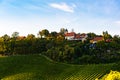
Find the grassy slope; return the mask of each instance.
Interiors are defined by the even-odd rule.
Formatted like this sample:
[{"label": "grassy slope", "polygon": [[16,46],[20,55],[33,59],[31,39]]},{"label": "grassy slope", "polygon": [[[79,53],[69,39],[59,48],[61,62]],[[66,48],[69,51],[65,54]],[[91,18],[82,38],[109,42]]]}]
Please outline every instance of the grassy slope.
[{"label": "grassy slope", "polygon": [[58,63],[53,62],[42,56],[39,56],[36,55],[32,56],[20,56],[4,57],[0,57],[0,79],[5,80],[66,80],[64,79],[69,80],[80,80],[78,79],[83,80],[87,80],[85,79],[91,80],[95,80],[93,79],[98,78],[102,76],[108,72],[109,72],[111,68],[114,64],[105,64],[93,65],[95,64],[91,65],[73,65]]}]

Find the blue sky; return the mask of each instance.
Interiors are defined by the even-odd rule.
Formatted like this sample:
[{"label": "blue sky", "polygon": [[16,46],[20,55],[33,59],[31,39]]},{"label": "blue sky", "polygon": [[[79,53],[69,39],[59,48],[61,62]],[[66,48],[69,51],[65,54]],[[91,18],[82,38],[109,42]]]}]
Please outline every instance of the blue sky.
[{"label": "blue sky", "polygon": [[84,33],[93,32],[97,34],[102,34],[103,31],[107,31],[112,35],[116,35],[114,34],[120,35],[120,0],[0,0],[0,36],[4,35],[5,34],[11,35],[12,33],[16,31],[20,33],[21,36],[29,34],[32,34],[37,35],[38,31],[44,29],[48,29],[51,33],[51,31],[55,31],[59,32],[60,30],[60,28],[67,28],[69,31],[70,32],[73,28],[76,33]]}]

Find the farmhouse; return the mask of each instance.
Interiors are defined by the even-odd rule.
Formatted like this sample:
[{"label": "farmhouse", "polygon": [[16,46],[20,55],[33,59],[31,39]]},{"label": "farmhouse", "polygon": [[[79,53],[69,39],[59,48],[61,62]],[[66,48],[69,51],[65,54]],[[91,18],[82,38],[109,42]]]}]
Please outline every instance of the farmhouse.
[{"label": "farmhouse", "polygon": [[85,41],[88,36],[86,36],[88,35],[84,33],[82,34],[76,34],[75,32],[71,32],[69,33],[65,33],[65,39],[70,40],[78,40]]},{"label": "farmhouse", "polygon": [[103,41],[105,39],[101,36],[98,36],[93,39],[89,41],[92,43],[96,43],[100,41]]},{"label": "farmhouse", "polygon": [[25,36],[19,36],[18,35],[17,40],[22,40],[26,38]]},{"label": "farmhouse", "polygon": [[75,40],[76,34],[75,32],[71,32],[69,33],[65,33],[65,39],[70,40]]}]

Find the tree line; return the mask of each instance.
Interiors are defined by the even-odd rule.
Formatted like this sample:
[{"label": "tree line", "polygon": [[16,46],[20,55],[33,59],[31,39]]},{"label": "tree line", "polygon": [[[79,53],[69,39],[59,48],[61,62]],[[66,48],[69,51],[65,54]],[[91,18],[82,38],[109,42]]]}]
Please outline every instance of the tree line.
[{"label": "tree line", "polygon": [[[59,33],[55,31],[50,33],[47,29],[44,29],[38,32],[38,36],[40,37],[34,37],[36,36],[32,34],[28,34],[26,37],[22,36],[24,37],[19,36],[19,32],[13,32],[13,33],[11,37],[10,36],[6,34],[1,37],[0,38],[0,54],[3,55],[22,55],[37,54],[41,54],[46,56],[50,58],[55,61],[68,63],[81,64],[98,63],[103,63],[118,62],[116,61],[120,60],[120,36],[118,35],[116,35],[112,37],[107,31],[103,32],[104,41],[100,41],[94,44],[89,42],[91,41],[90,40],[97,36],[100,36],[93,33],[87,33],[88,37],[86,41],[82,42],[83,41],[69,41],[65,39],[64,32],[68,30],[63,28],[62,28]],[[106,42],[107,39],[111,39],[113,41],[109,42]]]}]

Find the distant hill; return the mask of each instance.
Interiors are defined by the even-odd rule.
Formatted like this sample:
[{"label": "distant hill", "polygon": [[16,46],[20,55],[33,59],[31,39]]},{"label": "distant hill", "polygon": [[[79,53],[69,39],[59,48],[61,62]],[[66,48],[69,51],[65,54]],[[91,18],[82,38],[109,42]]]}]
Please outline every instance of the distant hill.
[{"label": "distant hill", "polygon": [[66,80],[94,80],[101,77],[107,73],[109,73],[109,72],[114,65],[115,64],[98,64],[82,65],[75,65],[62,63],[58,63],[50,60],[44,56],[38,55],[31,55],[27,56],[16,56],[4,57],[0,57],[0,79],[3,80]]}]

